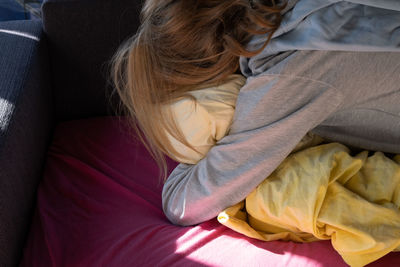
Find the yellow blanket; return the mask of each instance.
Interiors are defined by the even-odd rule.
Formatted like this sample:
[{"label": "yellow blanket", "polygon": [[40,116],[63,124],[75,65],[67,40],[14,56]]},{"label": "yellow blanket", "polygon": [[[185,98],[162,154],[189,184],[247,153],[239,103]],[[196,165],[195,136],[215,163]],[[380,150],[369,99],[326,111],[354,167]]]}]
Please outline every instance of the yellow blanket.
[{"label": "yellow blanket", "polygon": [[[333,246],[350,266],[363,266],[400,247],[400,155],[391,159],[378,151],[369,157],[367,151],[352,156],[348,148],[338,143],[316,145],[322,141],[317,136],[307,135],[277,169],[249,194],[245,200],[221,212],[218,217],[219,222],[236,231],[250,237],[265,241],[278,240],[290,240],[298,242],[306,242],[330,239]],[[230,123],[233,117],[235,101],[240,88],[245,81],[243,77],[235,75],[229,82],[218,87],[206,88],[191,93],[194,98],[182,100],[170,106],[175,113],[177,124],[190,143],[199,150],[200,154],[191,150],[170,136],[170,141],[186,158],[176,158],[181,162],[194,164],[201,159],[216,142],[228,133]]]},{"label": "yellow blanket", "polygon": [[221,212],[218,217],[219,222],[236,231],[254,238],[267,241],[276,240],[290,240],[298,242],[307,242],[327,239],[331,239],[332,245],[348,264],[352,266],[363,266],[377,259],[394,250],[398,250],[400,245],[400,156],[396,156],[393,161],[378,151],[369,157],[367,150],[355,156],[350,155],[348,148],[338,143],[331,143],[312,147],[290,155],[279,167],[240,203]]}]

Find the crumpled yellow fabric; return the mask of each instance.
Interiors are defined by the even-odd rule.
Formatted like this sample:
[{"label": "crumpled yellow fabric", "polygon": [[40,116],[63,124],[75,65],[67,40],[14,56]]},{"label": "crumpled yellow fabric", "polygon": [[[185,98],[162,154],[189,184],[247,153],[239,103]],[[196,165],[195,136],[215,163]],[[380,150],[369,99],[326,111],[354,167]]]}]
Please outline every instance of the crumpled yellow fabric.
[{"label": "crumpled yellow fabric", "polygon": [[265,241],[280,240],[290,240],[298,242],[306,242],[329,239],[335,249],[349,266],[363,266],[376,260],[390,252],[399,250],[400,242],[400,155],[391,160],[379,151],[368,157],[368,152],[364,151],[352,157],[348,148],[338,143],[330,143],[309,148],[289,155],[270,176],[266,179],[241,202],[225,210],[218,215],[219,222],[234,230],[250,237]]},{"label": "crumpled yellow fabric", "polygon": [[[346,146],[338,143],[320,144],[323,140],[317,136],[309,133],[300,142],[292,152],[269,177],[268,177],[241,202],[222,211],[218,216],[219,222],[230,228],[247,236],[265,241],[282,240],[300,242],[307,242],[330,239],[333,246],[348,265],[355,266],[363,266],[374,261],[392,251],[400,250],[400,155],[390,159],[380,152],[376,152],[369,156],[366,150],[354,156]],[[177,123],[190,144],[196,147],[201,153],[192,150],[170,137],[175,148],[185,156],[177,161],[192,164],[197,163],[217,141],[227,134],[233,117],[236,98],[245,80],[242,76],[236,75],[231,77],[230,81],[218,87],[206,88],[190,93],[195,99],[185,99],[171,105]]]}]

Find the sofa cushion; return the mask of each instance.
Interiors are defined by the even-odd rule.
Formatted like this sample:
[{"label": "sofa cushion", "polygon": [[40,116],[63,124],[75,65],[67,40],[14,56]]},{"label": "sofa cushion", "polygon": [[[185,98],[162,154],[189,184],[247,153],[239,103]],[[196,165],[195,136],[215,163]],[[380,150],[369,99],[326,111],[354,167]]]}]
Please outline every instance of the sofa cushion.
[{"label": "sofa cushion", "polygon": [[45,36],[42,30],[42,24],[40,20],[20,20],[0,22],[0,266],[16,266],[22,255],[22,251],[28,232],[32,217],[37,186],[42,175],[44,159],[54,124],[53,123],[52,97],[50,89],[48,59]]},{"label": "sofa cushion", "polygon": [[117,1],[107,0],[47,0],[42,5],[44,30],[47,35],[49,42],[55,97],[56,115],[58,120],[74,119],[114,113],[114,108],[118,99],[115,95],[110,101],[111,88],[108,79],[109,60],[123,40],[135,34],[139,24],[139,15],[142,0],[121,0]]},{"label": "sofa cushion", "polygon": [[[44,176],[38,190],[37,203],[34,220],[25,249],[21,266],[144,266],[347,266],[328,241],[301,244],[290,242],[265,242],[245,237],[221,225],[214,219],[192,227],[181,227],[173,225],[164,216],[161,205],[161,194],[162,184],[158,178],[159,173],[155,163],[141,144],[129,135],[124,118],[118,117],[100,117],[96,118],[65,122],[58,125],[48,154]],[[391,253],[370,266],[400,266],[400,254]],[[168,160],[169,171],[178,163]]]}]

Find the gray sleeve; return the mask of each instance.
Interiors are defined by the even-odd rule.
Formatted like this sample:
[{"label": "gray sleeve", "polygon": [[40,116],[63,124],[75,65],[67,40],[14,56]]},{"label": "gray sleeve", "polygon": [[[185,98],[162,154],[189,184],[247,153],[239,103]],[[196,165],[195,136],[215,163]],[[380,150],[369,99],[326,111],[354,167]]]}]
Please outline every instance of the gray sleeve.
[{"label": "gray sleeve", "polygon": [[219,141],[208,153],[204,158],[195,165],[179,164],[170,175],[163,188],[162,196],[164,212],[171,222],[180,225],[192,225],[211,219],[224,209],[241,201],[264,179],[271,173],[290,152],[307,132],[319,124],[336,110],[341,105],[343,98],[342,93],[326,83],[301,77],[284,77],[273,74],[264,74],[259,76],[248,78],[246,85],[241,90],[237,100],[235,114],[230,133]]}]

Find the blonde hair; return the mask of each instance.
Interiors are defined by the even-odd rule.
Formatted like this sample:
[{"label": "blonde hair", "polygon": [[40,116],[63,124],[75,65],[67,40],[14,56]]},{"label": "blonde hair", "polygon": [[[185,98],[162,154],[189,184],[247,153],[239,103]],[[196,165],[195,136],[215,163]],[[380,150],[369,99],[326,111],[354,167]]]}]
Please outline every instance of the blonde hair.
[{"label": "blonde hair", "polygon": [[[111,78],[115,89],[121,100],[121,110],[129,119],[130,125],[160,167],[162,178],[167,179],[167,167],[163,153],[172,158],[181,154],[173,148],[167,137],[166,132],[184,144],[195,149],[187,141],[176,124],[170,112],[164,107],[173,101],[187,96],[187,92],[197,89],[202,86],[219,84],[238,69],[238,56],[250,57],[262,51],[269,41],[273,33],[279,26],[281,19],[281,12],[286,3],[277,3],[273,0],[265,1],[229,0],[147,0],[142,8],[141,17],[141,25],[137,33],[122,44],[111,60]],[[251,37],[257,34],[267,34],[266,43],[256,51],[247,51],[246,47]]]}]

